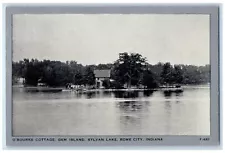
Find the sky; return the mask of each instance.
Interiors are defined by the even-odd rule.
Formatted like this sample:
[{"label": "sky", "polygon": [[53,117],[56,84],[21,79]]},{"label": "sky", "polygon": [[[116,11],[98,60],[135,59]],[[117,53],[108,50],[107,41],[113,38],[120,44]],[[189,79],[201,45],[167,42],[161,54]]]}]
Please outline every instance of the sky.
[{"label": "sky", "polygon": [[27,58],[35,58],[39,60],[48,59],[53,60],[68,61],[73,60],[85,65],[90,64],[111,63],[117,60],[120,52],[138,53],[147,58],[148,63],[153,64],[160,62],[169,62],[173,64],[181,64],[202,65],[209,64],[210,58],[210,41],[209,15],[183,14],[18,14],[13,16],[13,61],[18,61]]}]

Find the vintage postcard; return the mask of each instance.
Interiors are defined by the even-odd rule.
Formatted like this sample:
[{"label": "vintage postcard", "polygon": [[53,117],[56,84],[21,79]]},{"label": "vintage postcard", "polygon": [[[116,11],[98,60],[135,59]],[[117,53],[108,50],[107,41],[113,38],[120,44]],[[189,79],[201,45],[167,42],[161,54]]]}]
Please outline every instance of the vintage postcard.
[{"label": "vintage postcard", "polygon": [[108,5],[104,6],[34,7],[6,7],[7,31],[7,85],[7,128],[7,142],[8,146],[25,145],[69,145],[73,146],[116,145],[219,145],[219,41],[219,6],[113,6]]}]

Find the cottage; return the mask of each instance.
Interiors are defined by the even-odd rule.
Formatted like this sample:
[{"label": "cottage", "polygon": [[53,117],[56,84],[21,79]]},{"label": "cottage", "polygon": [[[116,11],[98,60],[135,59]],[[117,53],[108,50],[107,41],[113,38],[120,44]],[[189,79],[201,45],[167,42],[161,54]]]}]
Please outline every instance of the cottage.
[{"label": "cottage", "polygon": [[94,70],[95,78],[95,82],[96,88],[103,88],[103,84],[102,86],[104,80],[110,79],[110,70]]}]

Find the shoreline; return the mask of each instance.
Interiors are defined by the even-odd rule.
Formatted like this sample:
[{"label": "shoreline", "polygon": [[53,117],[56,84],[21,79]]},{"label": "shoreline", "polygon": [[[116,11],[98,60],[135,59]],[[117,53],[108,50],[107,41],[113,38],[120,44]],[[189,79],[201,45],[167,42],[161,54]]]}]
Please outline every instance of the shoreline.
[{"label": "shoreline", "polygon": [[103,89],[105,88],[99,89],[68,89],[64,87],[34,87],[36,86],[25,87],[22,85],[14,85],[11,87],[18,88],[22,88],[28,91],[29,92],[74,92],[81,93],[94,92],[98,92],[102,91],[105,92],[122,91],[173,91],[171,92],[179,90],[180,91],[189,87],[196,86],[200,86],[195,88],[200,88],[209,87],[210,89],[210,85],[206,84],[202,85],[184,85],[179,88],[173,87],[175,88],[169,87],[161,87],[149,89],[145,88],[138,88],[120,89]]}]

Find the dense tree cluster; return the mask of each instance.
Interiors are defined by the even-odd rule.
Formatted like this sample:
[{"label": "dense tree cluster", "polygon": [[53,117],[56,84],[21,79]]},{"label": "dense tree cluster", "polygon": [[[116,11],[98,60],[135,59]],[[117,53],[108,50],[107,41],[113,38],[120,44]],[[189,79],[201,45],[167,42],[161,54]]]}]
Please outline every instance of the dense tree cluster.
[{"label": "dense tree cluster", "polygon": [[65,61],[67,62],[45,60],[41,61],[34,59],[25,59],[22,61],[12,63],[13,84],[20,77],[25,78],[25,85],[29,85],[36,86],[40,82],[45,83],[46,85],[55,87],[58,86],[64,86],[69,83],[72,83],[78,85],[94,85],[95,83],[94,69],[111,69],[111,77],[114,81],[107,80],[103,81],[103,85],[107,88],[122,88],[125,84],[127,87],[134,86],[138,86],[142,85],[148,88],[154,88],[160,85],[171,84],[202,84],[210,82],[210,65],[201,66],[187,65],[172,65],[169,63],[160,63],[153,65],[149,64],[146,59],[139,54],[135,53],[127,54],[129,53],[121,53],[118,59],[114,63],[94,65],[88,65],[84,66],[80,64],[75,61]]},{"label": "dense tree cluster", "polygon": [[[93,71],[94,70],[93,66],[84,66],[74,61],[67,61],[66,63],[58,61],[53,61],[47,60],[39,61],[35,59],[27,60],[29,59],[24,59],[23,61],[15,62],[13,62],[12,68],[13,78],[16,78],[21,77],[25,78],[25,85],[29,85],[36,86],[39,82],[44,83],[49,86],[64,86],[69,83],[71,83],[79,85],[85,84],[92,85],[95,83],[95,77]],[[12,79],[15,80],[17,79]]]}]

